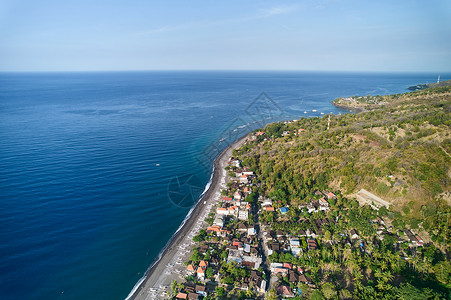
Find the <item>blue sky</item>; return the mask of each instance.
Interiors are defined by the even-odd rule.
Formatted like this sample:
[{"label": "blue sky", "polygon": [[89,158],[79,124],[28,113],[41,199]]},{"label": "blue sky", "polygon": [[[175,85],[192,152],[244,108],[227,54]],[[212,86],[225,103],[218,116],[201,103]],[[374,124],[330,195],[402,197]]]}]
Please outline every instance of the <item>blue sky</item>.
[{"label": "blue sky", "polygon": [[225,70],[315,70],[360,71],[441,72],[451,71],[451,1],[350,1],[342,0],[280,1],[173,1],[129,0],[125,1],[76,0],[0,0],[0,71],[80,71],[103,70]]}]

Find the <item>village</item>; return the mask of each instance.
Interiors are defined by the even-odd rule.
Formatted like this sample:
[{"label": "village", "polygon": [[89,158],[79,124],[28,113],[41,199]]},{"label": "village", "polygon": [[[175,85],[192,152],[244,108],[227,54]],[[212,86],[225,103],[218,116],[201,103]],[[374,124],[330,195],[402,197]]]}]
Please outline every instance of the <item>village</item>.
[{"label": "village", "polygon": [[[184,281],[171,283],[170,299],[219,299],[223,297],[235,299],[264,299],[265,295],[272,294],[276,297],[287,298],[305,296],[313,292],[330,279],[331,269],[339,263],[348,266],[352,261],[370,256],[381,243],[396,250],[401,259],[409,260],[417,248],[424,245],[422,238],[408,229],[398,230],[392,226],[390,220],[368,205],[362,208],[356,200],[349,200],[342,196],[340,191],[318,190],[311,191],[311,197],[297,206],[286,205],[256,192],[261,184],[257,175],[242,164],[238,158],[231,157],[226,168],[228,175],[227,188],[222,191],[222,201],[212,208],[205,222],[205,227],[192,239],[195,243],[189,260],[184,262],[186,268]],[[265,133],[260,131],[250,138],[252,142],[261,144],[269,140],[264,137]],[[300,134],[304,129],[296,130],[294,134]],[[355,215],[359,208],[362,215]]]}]

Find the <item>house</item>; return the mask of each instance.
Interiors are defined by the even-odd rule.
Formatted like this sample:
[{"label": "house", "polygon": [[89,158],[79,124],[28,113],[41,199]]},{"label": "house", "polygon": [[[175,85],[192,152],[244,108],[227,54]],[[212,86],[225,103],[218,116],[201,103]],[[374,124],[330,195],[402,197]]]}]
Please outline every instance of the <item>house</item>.
[{"label": "house", "polygon": [[187,267],[187,273],[191,275],[193,275],[195,273],[195,269],[193,265],[191,264],[190,263]]},{"label": "house", "polygon": [[311,282],[311,279],[307,278],[304,274],[300,274],[299,277],[299,282],[301,282],[307,284]]},{"label": "house", "polygon": [[213,223],[213,224],[218,226],[222,228],[224,225],[224,215],[216,215],[214,220]]},{"label": "house", "polygon": [[290,270],[288,276],[289,276],[288,281],[291,283],[298,283],[299,281],[299,274],[298,274],[294,271]]},{"label": "house", "polygon": [[307,239],[308,249],[311,250],[316,250],[318,247],[316,240],[312,239]]},{"label": "house", "polygon": [[205,286],[201,285],[196,285],[195,288],[196,293],[204,297],[208,296],[207,295],[207,291]]},{"label": "house", "polygon": [[273,268],[282,268],[283,266],[283,264],[281,263],[271,263],[270,266],[271,271]]},{"label": "house", "polygon": [[327,195],[328,199],[334,198],[335,200],[337,198],[335,194],[331,192],[330,191]]},{"label": "house", "polygon": [[179,292],[176,297],[176,299],[187,299],[188,295],[188,294],[180,292]]},{"label": "house", "polygon": [[199,266],[197,269],[197,276],[200,280],[204,280],[205,278],[205,269]]},{"label": "house", "polygon": [[200,260],[199,267],[200,267],[204,269],[206,269],[208,265],[208,262],[207,262],[203,260],[201,262]]},{"label": "house", "polygon": [[222,233],[221,232],[221,227],[217,226],[218,225],[215,225],[208,227],[206,230],[207,233],[216,232],[218,234]]},{"label": "house", "polygon": [[320,198],[318,202],[319,202],[320,206],[328,207],[329,205],[329,203],[324,198]]},{"label": "house", "polygon": [[262,262],[262,258],[253,256],[245,255],[243,255],[243,259],[242,264],[245,265],[250,266],[248,267],[258,269],[260,266]]},{"label": "house", "polygon": [[241,193],[240,191],[236,191],[234,194],[234,200],[237,201],[241,201],[242,197]]},{"label": "house", "polygon": [[270,206],[266,206],[265,209],[265,211],[275,211],[274,207]]},{"label": "house", "polygon": [[227,208],[223,208],[223,207],[221,208],[217,208],[216,213],[219,215],[228,215],[229,213],[228,209]]},{"label": "house", "polygon": [[241,161],[237,159],[235,160],[230,161],[230,164],[235,167],[238,168],[242,167],[241,166]]},{"label": "house", "polygon": [[320,207],[320,206],[318,201],[313,201],[308,204],[307,205],[307,209],[309,213],[318,212]]},{"label": "house", "polygon": [[284,285],[280,285],[276,287],[276,291],[278,295],[281,295],[285,297],[294,297],[293,293],[291,291],[290,287]]},{"label": "house", "polygon": [[249,279],[249,284],[253,283],[258,292],[265,292],[266,288],[266,283],[265,279],[264,281],[260,272],[255,270],[252,270]]},{"label": "house", "polygon": [[248,234],[249,236],[253,236],[256,235],[256,231],[254,227],[250,227],[249,229],[248,227]]},{"label": "house", "polygon": [[285,277],[288,273],[288,269],[286,269],[282,267],[280,268],[272,268],[271,270],[273,274],[280,274]]},{"label": "house", "polygon": [[234,198],[227,197],[223,197],[222,200],[228,202],[232,201],[233,199]]},{"label": "house", "polygon": [[191,300],[198,300],[199,295],[195,293],[189,293],[188,295],[188,299]]},{"label": "house", "polygon": [[239,210],[238,215],[238,219],[241,220],[248,220],[248,218],[249,214],[247,210]]},{"label": "house", "polygon": [[298,247],[293,247],[292,245],[291,250],[292,254],[297,257],[301,254],[302,250],[302,248]]},{"label": "house", "polygon": [[235,216],[237,216],[238,208],[237,206],[230,206],[228,209],[228,215]]},{"label": "house", "polygon": [[417,235],[415,236],[410,230],[406,229],[403,230],[404,233],[407,237],[411,243],[412,246],[422,246],[424,245],[424,241]]},{"label": "house", "polygon": [[268,206],[272,206],[272,200],[270,199],[265,199],[262,204],[263,207]]},{"label": "house", "polygon": [[292,264],[287,263],[283,263],[283,268],[290,269],[292,269]]},{"label": "house", "polygon": [[210,247],[206,244],[204,245],[200,245],[200,247],[198,249],[200,253],[205,255],[209,248]]},{"label": "house", "polygon": [[241,265],[241,264],[243,260],[243,256],[242,251],[235,249],[229,249],[228,258],[227,257],[227,262],[234,261]]},{"label": "house", "polygon": [[290,241],[290,245],[293,247],[299,247],[300,245],[300,241],[297,239],[291,239]]},{"label": "house", "polygon": [[286,207],[282,207],[281,209],[280,207],[280,211],[282,214],[286,214],[288,212],[288,208]]},{"label": "house", "polygon": [[246,174],[242,174],[240,177],[240,183],[247,184],[248,184],[249,180],[248,182],[248,176]]},{"label": "house", "polygon": [[359,237],[359,236],[356,231],[357,230],[352,229],[350,232],[350,237],[352,240],[360,238]]},{"label": "house", "polygon": [[247,231],[247,226],[245,224],[241,223],[239,223],[237,227],[238,231],[245,232]]}]

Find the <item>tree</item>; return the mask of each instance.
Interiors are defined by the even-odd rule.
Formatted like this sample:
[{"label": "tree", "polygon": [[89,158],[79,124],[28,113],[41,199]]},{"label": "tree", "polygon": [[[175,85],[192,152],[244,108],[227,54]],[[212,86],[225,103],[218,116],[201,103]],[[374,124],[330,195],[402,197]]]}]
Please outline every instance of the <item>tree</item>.
[{"label": "tree", "polygon": [[225,295],[225,289],[222,287],[216,287],[215,289],[217,296],[221,297]]},{"label": "tree", "polygon": [[331,238],[331,234],[329,230],[325,230],[324,235],[325,235],[325,239],[328,240],[332,239]]},{"label": "tree", "polygon": [[334,285],[328,282],[321,287],[322,295],[327,299],[332,299],[337,297],[337,292]]},{"label": "tree", "polygon": [[213,277],[213,273],[214,273],[212,268],[207,268],[205,272],[205,274],[206,278],[210,278]]},{"label": "tree", "polygon": [[173,296],[177,295],[178,291],[178,286],[179,286],[177,281],[175,279],[171,284],[172,295],[175,295]]},{"label": "tree", "polygon": [[319,290],[315,290],[312,294],[311,299],[314,300],[323,300],[325,299],[323,295]]},{"label": "tree", "polygon": [[202,256],[197,249],[194,249],[192,254],[190,258],[190,260],[196,262],[202,260]]},{"label": "tree", "polygon": [[265,300],[276,300],[278,299],[277,294],[275,288],[272,289],[265,294]]}]

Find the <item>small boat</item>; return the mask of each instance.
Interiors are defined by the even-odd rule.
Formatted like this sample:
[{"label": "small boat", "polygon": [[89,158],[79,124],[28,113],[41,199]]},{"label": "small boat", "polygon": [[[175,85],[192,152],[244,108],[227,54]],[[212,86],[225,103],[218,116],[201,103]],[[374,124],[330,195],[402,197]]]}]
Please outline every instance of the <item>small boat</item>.
[{"label": "small boat", "polygon": [[307,111],[304,111],[304,114],[307,114]]},{"label": "small boat", "polygon": [[312,112],[317,112],[317,110],[315,109],[313,109]]},{"label": "small boat", "polygon": [[322,113],[321,111],[321,115],[324,115],[323,111]]},{"label": "small boat", "polygon": [[156,166],[160,166],[160,164],[156,164]]}]

